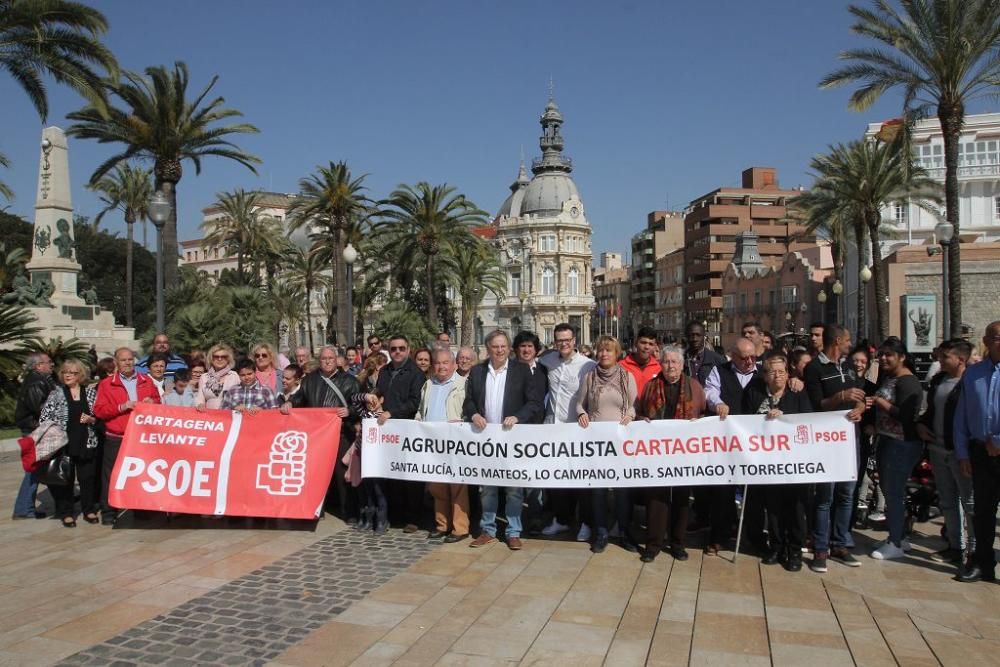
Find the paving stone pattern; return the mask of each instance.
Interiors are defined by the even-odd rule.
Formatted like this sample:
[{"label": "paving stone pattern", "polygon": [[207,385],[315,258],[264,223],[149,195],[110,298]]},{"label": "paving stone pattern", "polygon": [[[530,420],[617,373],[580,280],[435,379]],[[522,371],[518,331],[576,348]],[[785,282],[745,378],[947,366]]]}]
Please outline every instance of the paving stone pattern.
[{"label": "paving stone pattern", "polygon": [[155,664],[178,665],[261,665],[271,660],[422,557],[436,546],[419,533],[411,536],[394,530],[381,537],[345,530],[240,578],[64,660],[61,665],[113,665],[118,666]]}]

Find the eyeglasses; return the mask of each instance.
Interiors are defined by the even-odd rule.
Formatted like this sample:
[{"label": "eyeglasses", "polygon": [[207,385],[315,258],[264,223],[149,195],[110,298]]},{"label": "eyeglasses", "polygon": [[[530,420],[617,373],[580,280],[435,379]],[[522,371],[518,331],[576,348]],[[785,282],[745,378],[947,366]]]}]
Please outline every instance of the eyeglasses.
[{"label": "eyeglasses", "polygon": [[212,358],[215,359],[224,360],[228,360],[228,355],[224,354],[214,354]]},{"label": "eyeglasses", "polygon": [[407,348],[406,346],[392,346],[389,348],[390,352],[404,352],[408,349]]},{"label": "eyeglasses", "polygon": [[266,353],[257,353],[256,355],[255,353],[255,358],[267,358],[270,356]]},{"label": "eyeglasses", "polygon": [[369,347],[374,347],[382,344],[381,343],[380,341],[374,341],[369,343]]}]

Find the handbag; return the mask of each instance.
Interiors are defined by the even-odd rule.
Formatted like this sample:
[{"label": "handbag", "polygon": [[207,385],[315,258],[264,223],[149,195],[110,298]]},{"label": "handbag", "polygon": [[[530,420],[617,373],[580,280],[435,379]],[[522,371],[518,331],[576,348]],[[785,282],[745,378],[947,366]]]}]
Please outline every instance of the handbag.
[{"label": "handbag", "polygon": [[35,458],[37,462],[45,461],[53,457],[55,453],[68,444],[68,436],[65,430],[57,422],[41,422],[31,435],[35,445]]},{"label": "handbag", "polygon": [[39,482],[43,483],[50,487],[55,486],[61,487],[73,484],[74,474],[73,464],[70,456],[63,454],[59,454],[46,461],[42,462],[36,470],[35,475]]}]

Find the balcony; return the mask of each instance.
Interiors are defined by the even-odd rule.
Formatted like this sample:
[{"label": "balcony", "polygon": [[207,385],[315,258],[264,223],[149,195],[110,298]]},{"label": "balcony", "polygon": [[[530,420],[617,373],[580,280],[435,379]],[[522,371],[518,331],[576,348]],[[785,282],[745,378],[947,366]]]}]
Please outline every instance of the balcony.
[{"label": "balcony", "polygon": [[[1000,164],[993,164],[991,165],[980,165],[960,166],[958,169],[958,179],[969,179],[987,177],[995,177],[1000,176]],[[945,178],[945,168],[925,168],[925,169],[930,178],[943,182]]]}]

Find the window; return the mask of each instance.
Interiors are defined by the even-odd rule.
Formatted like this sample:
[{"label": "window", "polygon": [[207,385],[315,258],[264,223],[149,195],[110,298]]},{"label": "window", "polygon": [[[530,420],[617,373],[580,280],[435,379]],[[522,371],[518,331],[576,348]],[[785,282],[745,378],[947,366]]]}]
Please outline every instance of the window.
[{"label": "window", "polygon": [[762,304],[762,294],[760,289],[756,289],[754,292],[753,304],[755,308],[759,308]]},{"label": "window", "polygon": [[556,239],[555,235],[550,235],[548,234],[539,236],[538,244],[539,244],[539,252],[554,252],[556,248]]},{"label": "window", "polygon": [[798,300],[797,290],[797,286],[786,286],[782,287],[782,303],[785,304],[796,303]]},{"label": "window", "polygon": [[901,226],[905,226],[907,222],[907,217],[908,207],[906,203],[902,202],[897,202],[893,204],[893,218],[896,224]]},{"label": "window", "polygon": [[772,307],[776,305],[776,294],[775,290],[769,290],[769,303]]},{"label": "window", "polygon": [[521,273],[517,271],[510,273],[509,288],[508,294],[517,297],[521,291]]},{"label": "window", "polygon": [[746,311],[747,303],[747,295],[745,292],[741,292],[739,296],[740,309],[741,313]]},{"label": "window", "polygon": [[554,270],[550,267],[545,267],[542,272],[542,294],[548,296],[555,295],[556,289],[556,279]]},{"label": "window", "polygon": [[998,196],[994,198],[995,204],[995,218],[999,220],[1000,220],[1000,196]]},{"label": "window", "polygon": [[579,271],[575,268],[571,268],[567,275],[567,293],[572,296],[575,296],[579,294]]},{"label": "window", "polygon": [[734,295],[730,294],[725,294],[727,295],[723,295],[723,308],[725,312],[732,312],[734,305]]}]

